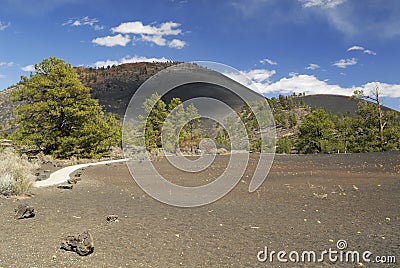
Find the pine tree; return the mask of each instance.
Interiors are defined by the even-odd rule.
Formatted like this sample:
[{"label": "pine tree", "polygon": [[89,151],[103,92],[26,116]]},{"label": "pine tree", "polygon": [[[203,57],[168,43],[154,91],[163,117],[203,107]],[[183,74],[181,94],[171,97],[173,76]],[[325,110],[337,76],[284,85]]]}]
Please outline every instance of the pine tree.
[{"label": "pine tree", "polygon": [[313,111],[306,116],[303,121],[302,125],[299,126],[299,137],[297,142],[298,152],[311,153],[329,152],[333,149],[330,146],[332,142],[333,138],[334,129],[334,125],[328,113],[324,109],[320,108]]},{"label": "pine tree", "polygon": [[192,104],[190,104],[185,110],[185,121],[187,122],[184,128],[184,129],[187,133],[189,137],[189,145],[191,149],[191,151],[193,151],[193,147],[196,146],[197,142],[200,137],[199,129],[200,125],[200,119],[198,111],[196,107]]},{"label": "pine tree", "polygon": [[140,115],[139,119],[145,128],[145,140],[146,150],[150,151],[157,148],[161,146],[161,136],[163,124],[167,115],[166,105],[164,101],[160,97],[156,92],[150,98],[145,100],[142,107],[145,113],[149,117],[145,118]]},{"label": "pine tree", "polygon": [[162,135],[163,135],[163,148],[167,151],[172,153],[176,152],[179,146],[180,142],[182,142],[182,136],[181,132],[186,130],[183,129],[185,122],[185,111],[181,99],[177,98],[173,98],[168,105],[168,115],[164,123]]},{"label": "pine tree", "polygon": [[118,145],[120,141],[120,128],[113,114],[105,117],[97,101],[91,98],[90,88],[84,86],[78,78],[71,65],[60,59],[50,57],[35,65],[35,74],[31,73],[30,78],[22,76],[20,84],[17,90],[13,92],[13,100],[22,103],[16,110],[16,118],[17,128],[13,135],[13,140],[22,145],[31,145],[35,146],[46,154],[51,154],[57,157],[69,157],[73,156],[84,157],[100,157],[106,154],[111,145]]}]

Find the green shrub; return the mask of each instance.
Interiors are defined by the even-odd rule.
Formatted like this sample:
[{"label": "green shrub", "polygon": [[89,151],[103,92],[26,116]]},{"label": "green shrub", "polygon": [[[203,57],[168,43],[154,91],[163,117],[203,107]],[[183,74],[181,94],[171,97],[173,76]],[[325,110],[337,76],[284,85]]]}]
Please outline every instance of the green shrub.
[{"label": "green shrub", "polygon": [[283,153],[287,154],[291,154],[293,146],[293,143],[291,139],[287,137],[283,137],[278,140],[277,143],[276,153],[280,153],[281,154]]}]

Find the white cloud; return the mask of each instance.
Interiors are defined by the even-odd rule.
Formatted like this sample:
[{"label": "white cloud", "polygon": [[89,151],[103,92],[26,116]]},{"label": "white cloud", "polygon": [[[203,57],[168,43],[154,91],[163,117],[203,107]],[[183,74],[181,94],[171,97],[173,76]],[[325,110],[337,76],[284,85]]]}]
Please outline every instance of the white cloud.
[{"label": "white cloud", "polygon": [[265,85],[261,90],[263,93],[278,92],[282,93],[287,94],[294,92],[298,93],[305,92],[308,94],[337,94],[346,95],[348,92],[337,85],[331,85],[324,81],[318,80],[315,76],[311,75],[299,74],[301,75],[294,75],[289,78],[283,78],[276,82],[269,85]]},{"label": "white cloud", "polygon": [[27,72],[34,72],[35,70],[35,69],[34,65],[29,65],[22,67],[21,70]]},{"label": "white cloud", "polygon": [[112,32],[117,33],[130,34],[128,33],[134,34],[157,35],[178,35],[182,33],[182,30],[178,28],[178,27],[182,26],[178,23],[174,22],[166,22],[159,25],[160,26],[145,25],[140,21],[136,21],[132,22],[129,22],[123,23],[118,26],[111,29]]},{"label": "white cloud", "polygon": [[2,79],[6,78],[6,75],[0,74],[0,79]]},{"label": "white cloud", "polygon": [[225,72],[222,74],[237,82],[257,92],[259,92],[258,88],[255,86],[255,82],[250,80],[245,74],[245,72]]},{"label": "white cloud", "polygon": [[[135,40],[138,40],[148,42],[155,44],[159,46],[164,46],[168,44],[169,47],[179,49],[183,48],[187,43],[178,39],[174,39],[170,41],[166,40],[168,36],[174,36],[181,35],[182,31],[180,28],[181,24],[171,21],[162,23],[158,25],[151,24],[149,25],[145,25],[140,21],[135,21],[129,22],[122,23],[116,27],[111,28],[112,33],[127,34],[133,34]],[[137,37],[140,36],[140,38]]]},{"label": "white cloud", "polygon": [[159,46],[165,46],[167,40],[160,35],[141,35],[141,40],[153,43]]},{"label": "white cloud", "polygon": [[9,27],[11,24],[10,22],[6,23],[4,23],[0,21],[0,31],[2,31]]},{"label": "white cloud", "polygon": [[371,92],[374,90],[375,86],[378,86],[380,89],[382,95],[381,96],[383,97],[400,98],[400,84],[390,84],[379,82],[371,82],[364,85],[363,85],[361,89],[365,91],[366,93]]},{"label": "white cloud", "polygon": [[367,50],[362,51],[365,53],[371,55],[375,55],[373,56],[377,55],[377,53],[371,50],[365,49]]},{"label": "white cloud", "polygon": [[186,42],[178,39],[173,39],[173,40],[169,42],[168,46],[172,48],[181,49],[186,46]]},{"label": "white cloud", "polygon": [[126,46],[131,40],[129,36],[127,35],[124,36],[120,34],[113,36],[111,36],[99,37],[92,40],[92,43],[102,46],[112,47],[115,46]]},{"label": "white cloud", "polygon": [[347,0],[300,0],[304,8],[318,7],[327,9],[332,8],[334,8],[341,4],[345,2]]},{"label": "white cloud", "polygon": [[99,31],[104,29],[104,26],[102,25],[95,25],[93,26],[94,30]]},{"label": "white cloud", "polygon": [[74,18],[69,20],[62,24],[63,26],[68,25],[77,27],[80,26],[84,26],[86,25],[91,27],[96,30],[101,30],[105,27],[98,24],[99,20],[96,18],[90,18],[87,16],[86,16],[80,19]]},{"label": "white cloud", "polygon": [[105,67],[114,65],[118,65],[126,63],[146,62],[163,62],[172,61],[164,57],[160,58],[154,58],[156,57],[150,58],[149,58],[142,56],[138,56],[136,55],[132,57],[128,56],[126,56],[118,60],[112,60],[98,61],[94,63],[94,66],[98,68],[99,67]]},{"label": "white cloud", "polygon": [[259,63],[263,64],[268,63],[270,65],[278,65],[278,63],[270,59],[266,58],[259,61],[261,62]]},{"label": "white cloud", "polygon": [[[367,93],[374,89],[377,84],[381,90],[382,97],[396,98],[400,98],[400,84],[390,84],[379,82],[370,82],[360,86],[344,87],[337,85],[328,83],[328,79],[323,81],[319,80],[316,76],[303,74],[290,73],[290,77],[285,77],[276,82],[271,83],[268,78],[266,79],[261,78],[256,75],[250,75],[258,73],[251,71],[240,72],[247,75],[251,80],[251,81],[242,75],[229,73],[225,75],[238,82],[257,92],[265,93],[284,94],[301,93],[305,92],[307,95],[320,94],[332,94],[349,96],[353,95],[355,90],[362,90]],[[273,71],[268,71],[272,73]]]},{"label": "white cloud", "polygon": [[346,67],[351,66],[357,64],[357,59],[353,58],[349,59],[341,59],[338,61],[337,61],[333,64],[332,65],[337,67],[340,68],[348,68]]},{"label": "white cloud", "polygon": [[364,51],[364,47],[355,45],[347,49],[347,51],[358,50]]},{"label": "white cloud", "polygon": [[275,70],[257,69],[253,69],[255,70],[245,71],[241,72],[248,77],[250,79],[258,83],[262,83],[269,82],[269,78],[277,72]]},{"label": "white cloud", "polygon": [[367,49],[363,48],[365,47],[354,45],[356,46],[353,46],[347,49],[347,51],[353,51],[358,50],[370,55],[375,55],[373,56],[377,55],[377,53],[371,50]]},{"label": "white cloud", "polygon": [[15,62],[0,62],[0,67],[6,66],[7,67],[12,67],[14,63]]},{"label": "white cloud", "polygon": [[312,63],[310,64],[306,67],[305,68],[305,69],[310,70],[315,70],[320,68],[320,66],[318,64]]},{"label": "white cloud", "polygon": [[256,69],[248,71],[232,72],[228,72],[222,73],[226,76],[257,92],[261,93],[263,92],[261,92],[264,87],[270,83],[270,82],[269,78],[275,74],[277,72],[274,70],[259,69]]}]

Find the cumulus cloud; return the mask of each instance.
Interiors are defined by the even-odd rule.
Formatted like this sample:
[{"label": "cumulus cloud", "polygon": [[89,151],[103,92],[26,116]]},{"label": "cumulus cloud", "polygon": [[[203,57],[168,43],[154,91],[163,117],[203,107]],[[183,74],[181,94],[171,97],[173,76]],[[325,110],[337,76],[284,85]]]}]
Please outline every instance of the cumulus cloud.
[{"label": "cumulus cloud", "polygon": [[301,3],[304,8],[318,7],[327,9],[332,8],[334,8],[347,1],[345,0],[300,0]]},{"label": "cumulus cloud", "polygon": [[65,26],[67,25],[76,27],[81,26],[89,26],[96,30],[100,30],[104,29],[104,26],[98,24],[99,20],[96,18],[90,18],[87,16],[84,17],[80,19],[78,18],[73,18],[68,20],[64,23],[61,25]]},{"label": "cumulus cloud", "polygon": [[268,63],[270,65],[278,65],[278,63],[270,59],[266,58],[259,61],[261,62],[259,63],[263,64]]},{"label": "cumulus cloud", "polygon": [[319,65],[314,63],[310,63],[309,65],[305,67],[305,69],[310,70],[315,70],[320,68],[320,66]]},{"label": "cumulus cloud", "polygon": [[153,43],[159,46],[165,46],[167,40],[160,35],[141,35],[141,40]]},{"label": "cumulus cloud", "polygon": [[[360,86],[342,87],[340,85],[330,84],[329,85],[328,80],[323,81],[319,80],[316,76],[303,74],[291,73],[291,76],[282,78],[278,81],[272,83],[267,79],[262,80],[252,79],[250,81],[242,76],[229,74],[224,74],[240,83],[258,92],[266,94],[268,93],[281,94],[304,93],[304,91],[307,95],[318,94],[331,94],[351,96],[355,90],[362,90],[367,93],[374,89],[377,85],[381,90],[382,97],[400,98],[400,84],[390,84],[379,82],[370,82]],[[253,73],[249,71],[244,73]],[[251,78],[250,74],[248,77]]]},{"label": "cumulus cloud", "polygon": [[22,67],[21,70],[27,72],[34,72],[35,70],[35,69],[34,65],[29,65]]},{"label": "cumulus cloud", "polygon": [[277,72],[275,70],[257,69],[253,69],[255,70],[245,71],[241,72],[253,81],[260,83],[264,83],[269,82],[269,78]]},{"label": "cumulus cloud", "polygon": [[302,74],[288,78],[283,78],[277,82],[269,85],[266,85],[260,90],[264,93],[277,92],[289,94],[293,92],[300,93],[305,91],[308,95],[315,94],[333,94],[351,96],[355,90],[363,90],[364,92],[368,92],[374,88],[376,84],[381,88],[382,92],[382,97],[400,98],[400,85],[396,84],[391,84],[376,82],[370,82],[360,86],[354,86],[346,88],[338,85],[328,84],[327,81],[322,81],[312,75],[306,75]]},{"label": "cumulus cloud", "polygon": [[166,22],[161,24],[157,26],[149,25],[145,25],[140,21],[130,22],[122,23],[118,26],[111,29],[112,33],[134,34],[157,35],[176,35],[181,34],[182,30],[179,28],[181,25],[175,22]]},{"label": "cumulus cloud", "polygon": [[351,66],[357,64],[357,59],[353,58],[349,59],[341,59],[332,64],[332,65],[337,67],[340,68],[348,68],[346,67]]},{"label": "cumulus cloud", "polygon": [[172,61],[164,57],[160,58],[154,58],[156,57],[149,58],[142,56],[138,56],[136,55],[132,57],[128,56],[126,56],[118,60],[109,60],[109,59],[102,61],[98,61],[94,63],[94,66],[98,68],[99,67],[105,67],[109,66],[118,65],[126,63],[146,62],[163,62]]},{"label": "cumulus cloud", "polygon": [[0,62],[0,67],[6,66],[7,67],[12,67],[14,63],[15,62]]},{"label": "cumulus cloud", "polygon": [[261,91],[264,87],[264,86],[269,84],[270,83],[270,79],[268,79],[276,73],[276,71],[274,70],[259,69],[255,69],[253,70],[248,71],[232,72],[228,72],[222,73],[226,76],[257,92],[262,93]]},{"label": "cumulus cloud", "polygon": [[173,40],[169,42],[168,46],[172,48],[181,49],[186,46],[186,42],[178,39],[173,39]]},{"label": "cumulus cloud", "polygon": [[124,35],[118,34],[119,35],[111,36],[99,37],[92,40],[92,43],[102,46],[112,47],[115,46],[126,46],[131,40],[129,36],[128,35]]},{"label": "cumulus cloud", "polygon": [[126,34],[124,35],[133,34],[135,39],[138,40],[148,42],[160,46],[165,46],[168,44],[169,47],[179,49],[183,48],[187,43],[178,39],[174,39],[170,41],[167,40],[167,37],[181,35],[182,33],[181,24],[171,21],[162,23],[158,25],[146,25],[139,21],[135,21],[129,22],[122,23],[116,27],[111,28],[112,33]]},{"label": "cumulus cloud", "polygon": [[374,55],[374,56],[378,54],[377,53],[371,50],[367,49],[363,48],[365,47],[354,45],[356,46],[353,46],[347,49],[347,51],[354,51],[358,50],[364,52],[365,54]]},{"label": "cumulus cloud", "polygon": [[6,23],[0,21],[0,31],[2,31],[9,27],[11,24],[10,22]]}]

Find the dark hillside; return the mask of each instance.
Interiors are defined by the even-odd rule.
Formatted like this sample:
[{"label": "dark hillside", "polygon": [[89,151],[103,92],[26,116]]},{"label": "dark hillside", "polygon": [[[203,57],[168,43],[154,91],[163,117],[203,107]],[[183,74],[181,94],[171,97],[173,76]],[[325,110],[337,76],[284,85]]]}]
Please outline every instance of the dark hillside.
[{"label": "dark hillside", "polygon": [[78,76],[85,86],[92,88],[92,96],[97,99],[107,112],[112,112],[117,114],[123,116],[130,99],[142,83],[159,71],[179,63],[169,62],[163,63],[155,62],[153,63],[141,62],[139,63],[130,63],[104,68],[98,68],[76,67],[75,69]]},{"label": "dark hillside", "polygon": [[[322,107],[327,111],[334,114],[342,113],[343,114],[349,113],[351,115],[355,115],[356,113],[358,102],[361,100],[352,97],[337,95],[329,95],[317,94],[319,95],[313,95],[303,96],[297,97],[301,100],[303,100],[305,104],[312,108],[318,108]],[[384,106],[381,108],[385,111],[393,110],[389,108]]]}]

